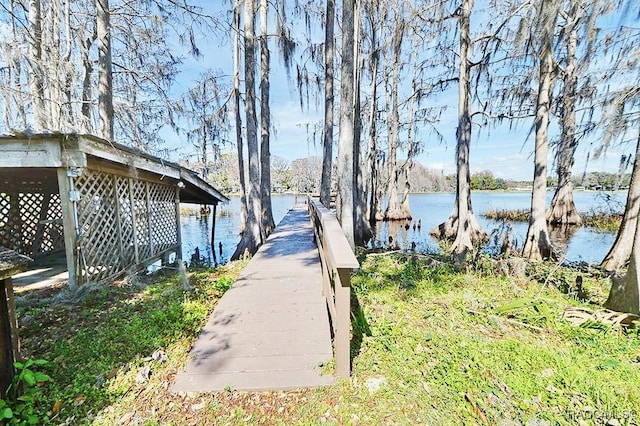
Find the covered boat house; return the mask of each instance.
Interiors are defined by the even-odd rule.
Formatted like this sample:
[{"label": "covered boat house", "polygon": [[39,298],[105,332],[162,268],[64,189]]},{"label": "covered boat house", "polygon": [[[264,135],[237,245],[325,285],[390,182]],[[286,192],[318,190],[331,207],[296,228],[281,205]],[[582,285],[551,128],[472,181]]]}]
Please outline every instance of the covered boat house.
[{"label": "covered boat house", "polygon": [[109,142],[93,136],[70,134],[41,134],[35,135],[0,136],[0,245],[37,260],[56,252],[65,254],[68,273],[68,283],[71,288],[86,282],[106,282],[135,269],[142,269],[158,261],[167,262],[173,257],[181,260],[180,202],[213,206],[212,239],[214,234],[216,204],[230,200],[194,172],[178,165],[119,144]]}]

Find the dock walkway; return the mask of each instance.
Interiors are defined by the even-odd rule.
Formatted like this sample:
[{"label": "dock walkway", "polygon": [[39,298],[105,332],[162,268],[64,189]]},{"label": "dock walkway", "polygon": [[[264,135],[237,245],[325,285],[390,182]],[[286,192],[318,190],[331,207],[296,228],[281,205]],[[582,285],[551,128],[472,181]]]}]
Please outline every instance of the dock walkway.
[{"label": "dock walkway", "polygon": [[329,385],[335,382],[334,376],[322,374],[321,370],[333,357],[329,321],[325,299],[322,293],[322,271],[317,248],[313,240],[313,229],[305,206],[297,206],[290,210],[242,272],[233,286],[224,294],[191,351],[190,358],[185,371],[177,375],[172,391],[221,391],[229,389],[251,391],[293,389]]}]

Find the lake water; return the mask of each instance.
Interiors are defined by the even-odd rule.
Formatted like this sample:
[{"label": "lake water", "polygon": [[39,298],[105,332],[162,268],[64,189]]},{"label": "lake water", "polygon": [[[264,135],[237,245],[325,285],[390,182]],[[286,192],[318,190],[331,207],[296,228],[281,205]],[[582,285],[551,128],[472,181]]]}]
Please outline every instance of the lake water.
[{"label": "lake water", "polygon": [[[444,193],[431,193],[429,194],[410,194],[410,203],[414,221],[420,220],[422,226],[414,230],[412,225],[406,230],[404,224],[384,222],[377,230],[376,237],[369,245],[379,247],[387,247],[390,233],[401,247],[408,248],[414,242],[418,251],[439,251],[437,241],[429,235],[430,229],[447,219],[452,210],[456,194]],[[601,233],[583,227],[568,235],[552,235],[552,238],[566,255],[567,261],[582,261],[590,263],[599,263],[609,250],[615,239],[615,233]],[[530,192],[478,192],[472,194],[473,209],[479,222],[488,234],[502,226],[501,222],[485,219],[481,213],[490,210],[530,209]],[[215,230],[216,260],[219,264],[228,261],[239,240],[240,205],[239,198],[235,195],[227,205],[218,205]],[[182,216],[182,229],[183,251],[185,260],[189,261],[197,246],[204,261],[213,264],[214,260],[212,251],[209,245],[211,218],[198,216],[195,208],[192,214]],[[610,193],[590,192],[575,192],[574,198],[578,211],[584,213],[596,210],[608,210],[610,205],[619,211],[623,210],[626,194],[622,192]],[[272,195],[274,221],[278,223],[297,200],[304,201],[305,195]],[[523,222],[509,223],[512,236],[520,246],[526,235],[527,224]],[[219,243],[222,243],[222,256],[219,251]],[[548,202],[553,194],[549,193]]]}]

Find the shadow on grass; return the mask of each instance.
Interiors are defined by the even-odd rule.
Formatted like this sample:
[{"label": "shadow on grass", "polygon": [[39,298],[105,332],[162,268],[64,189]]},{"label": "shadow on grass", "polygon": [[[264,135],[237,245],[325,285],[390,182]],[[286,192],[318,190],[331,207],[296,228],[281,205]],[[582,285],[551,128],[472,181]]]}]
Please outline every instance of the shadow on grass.
[{"label": "shadow on grass", "polygon": [[351,296],[351,310],[352,332],[350,359],[352,366],[354,360],[360,353],[361,348],[364,336],[371,336],[372,334],[370,327],[363,309],[356,294],[352,291]]},{"label": "shadow on grass", "polygon": [[52,378],[44,393],[46,397],[37,402],[39,410],[56,413],[55,423],[64,423],[67,419],[74,423],[90,419],[103,409],[143,384],[135,380],[136,373],[145,366],[151,366],[151,375],[158,366],[149,357],[157,350],[164,351],[197,336],[219,298],[233,280],[216,270],[196,274],[191,284],[197,289],[184,293],[179,276],[154,276],[141,285],[123,285],[97,286],[77,301],[51,297],[43,300],[32,294],[32,300],[24,300],[19,315],[23,354],[28,359],[45,359],[51,362],[47,372]]}]

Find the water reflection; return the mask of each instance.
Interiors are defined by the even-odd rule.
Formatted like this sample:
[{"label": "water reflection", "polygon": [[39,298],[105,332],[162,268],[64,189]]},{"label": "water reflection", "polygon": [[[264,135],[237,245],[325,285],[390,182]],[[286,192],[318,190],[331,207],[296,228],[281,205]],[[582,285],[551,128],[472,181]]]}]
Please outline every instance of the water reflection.
[{"label": "water reflection", "polygon": [[[440,250],[438,242],[428,234],[430,229],[442,222],[450,215],[456,194],[433,193],[435,194],[410,194],[410,200],[414,220],[405,222],[380,222],[376,228],[376,236],[370,243],[370,247],[385,248],[392,247],[403,250],[416,250],[422,252],[436,252]],[[216,216],[215,253],[210,246],[211,216],[200,216],[195,205],[193,211],[182,216],[182,227],[183,253],[185,260],[189,261],[197,248],[202,261],[212,265],[226,263],[232,254],[239,240],[240,205],[238,196],[233,196],[228,205],[219,205]],[[505,249],[506,240],[498,237],[507,233],[514,249],[520,249],[526,236],[527,224],[523,222],[511,223],[485,219],[481,213],[491,209],[529,209],[531,197],[529,193],[498,193],[482,192],[472,194],[473,207],[479,222],[491,237],[485,249],[495,253]],[[550,237],[557,250],[566,253],[567,261],[584,261],[590,263],[599,263],[612,245],[615,238],[615,233],[603,233],[582,227],[574,229],[550,229]],[[604,198],[597,192],[575,192],[574,199],[579,212],[584,213],[598,208],[606,200],[624,203],[626,193],[614,193]],[[295,202],[304,202],[304,197],[292,195],[272,195],[272,202],[274,219],[277,224]]]},{"label": "water reflection", "polygon": [[569,243],[574,235],[580,227],[575,225],[563,224],[565,225],[550,226],[548,228],[550,240],[554,250],[555,255],[558,260],[562,260],[567,255],[569,247]]},{"label": "water reflection", "polygon": [[[238,196],[232,196],[229,203],[225,205],[218,205],[215,218],[215,238],[213,251],[210,243],[211,237],[211,227],[213,215],[200,215],[198,205],[181,205],[181,214],[182,247],[184,260],[190,263],[194,260],[200,259],[202,265],[208,265],[224,264],[228,262],[239,241],[240,213],[240,201]],[[300,196],[288,195],[272,195],[272,204],[274,220],[277,224],[284,216],[287,211],[293,207],[294,202],[304,200]]]},{"label": "water reflection", "polygon": [[[416,227],[413,231],[413,222],[405,237],[395,226],[388,222],[377,223],[375,238],[370,242],[370,247],[388,248],[388,239],[390,235],[401,249],[415,243],[417,251],[434,253],[441,250],[438,241],[429,235],[429,230],[443,222],[450,215],[456,194],[435,193],[433,194],[410,194],[410,200],[414,220],[419,220],[422,226],[422,232]],[[520,250],[526,237],[527,222],[507,222],[487,219],[482,216],[483,212],[490,210],[506,210],[529,209],[531,200],[530,193],[522,192],[498,193],[478,192],[471,195],[475,214],[480,224],[491,237],[484,249],[491,253],[499,253],[503,250]],[[616,234],[599,232],[589,228],[580,227],[567,229],[562,228],[550,230],[550,237],[557,250],[566,255],[567,261],[584,261],[588,263],[599,263],[606,254],[614,241]],[[585,192],[574,193],[574,200],[579,212],[584,213],[599,209],[603,211],[603,203],[620,205],[620,200],[624,201],[626,196],[623,192],[611,193],[605,198],[599,192]],[[550,192],[548,203],[552,196]]]}]

